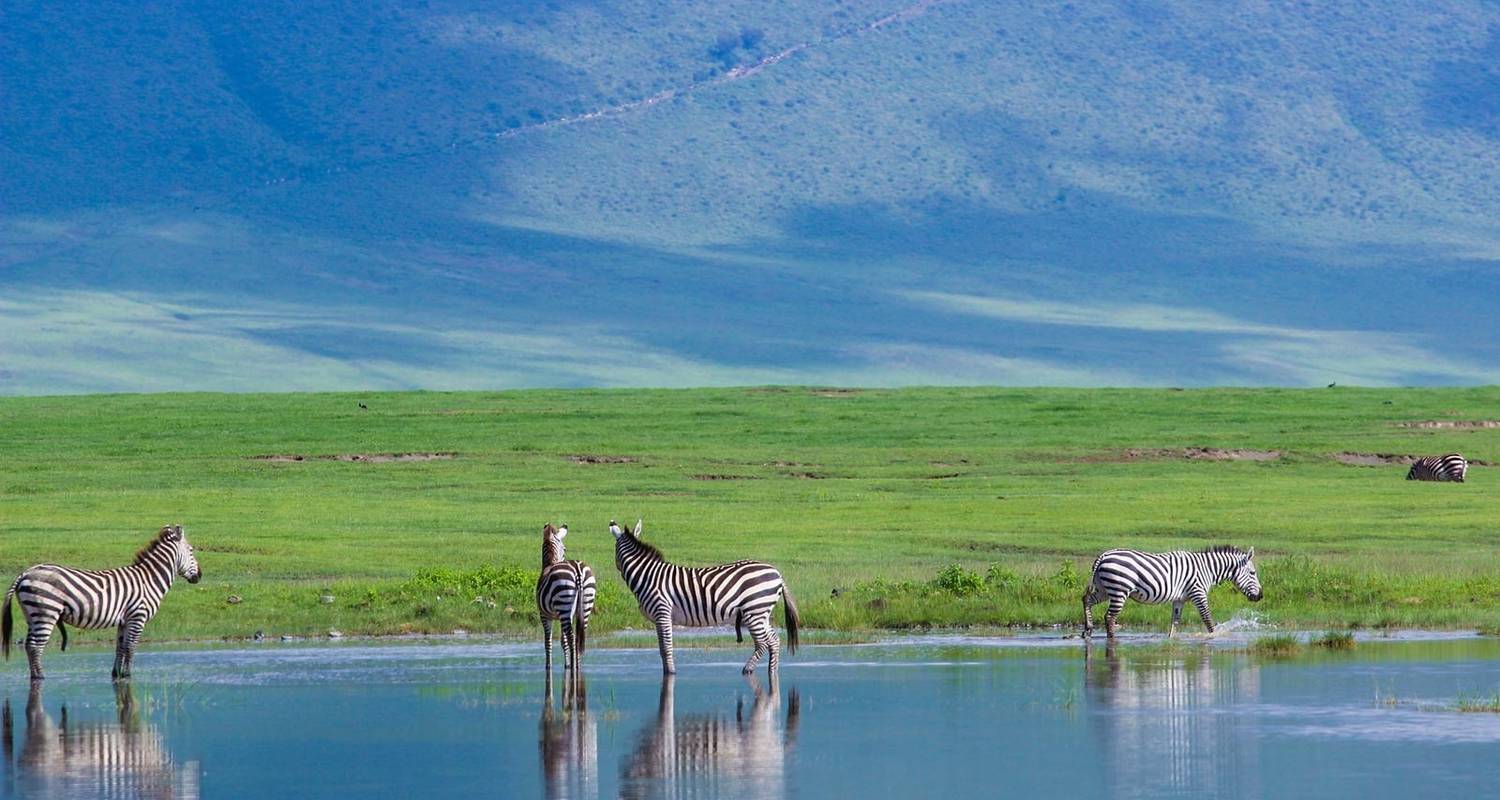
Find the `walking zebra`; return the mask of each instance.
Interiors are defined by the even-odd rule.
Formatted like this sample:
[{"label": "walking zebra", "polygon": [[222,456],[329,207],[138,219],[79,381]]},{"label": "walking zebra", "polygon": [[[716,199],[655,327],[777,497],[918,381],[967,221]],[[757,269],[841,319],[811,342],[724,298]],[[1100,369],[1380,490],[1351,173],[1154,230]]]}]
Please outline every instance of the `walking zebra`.
[{"label": "walking zebra", "polygon": [[741,626],[749,630],[756,649],[742,670],[751,675],[763,654],[769,652],[768,673],[774,678],[778,669],[780,640],[770,618],[778,599],[784,599],[788,649],[792,654],[797,650],[799,616],[791,593],[778,569],[768,564],[746,560],[715,566],[692,568],[669,563],[658,549],[641,541],[641,520],[630,533],[611,520],[610,529],[616,541],[616,566],[637,599],[641,612],[656,625],[664,674],[676,673],[672,642],[673,624],[696,627],[734,623],[737,641],[743,641]]},{"label": "walking zebra", "polygon": [[1213,634],[1215,627],[1208,606],[1208,591],[1222,582],[1232,581],[1251,602],[1258,602],[1263,596],[1255,565],[1253,548],[1246,552],[1230,546],[1220,546],[1197,552],[1148,553],[1123,549],[1106,550],[1094,562],[1090,582],[1083,593],[1084,637],[1089,638],[1093,632],[1092,606],[1108,598],[1109,604],[1106,619],[1107,636],[1112,640],[1115,636],[1118,617],[1128,597],[1140,602],[1155,604],[1171,602],[1173,607],[1169,636],[1175,635],[1184,603],[1190,601],[1195,605],[1208,632]]},{"label": "walking zebra", "polygon": [[550,674],[552,663],[552,621],[560,620],[565,669],[576,669],[585,649],[586,630],[596,597],[596,581],[592,569],[582,561],[564,559],[564,540],[568,532],[566,526],[556,527],[548,523],[543,527],[542,546],[542,569],[538,580],[536,596],[546,652],[546,668]]},{"label": "walking zebra", "polygon": [[13,596],[19,601],[28,626],[26,645],[32,680],[42,680],[41,655],[55,627],[62,632],[62,647],[65,651],[68,637],[63,623],[86,629],[118,627],[115,663],[111,675],[115,678],[129,678],[135,647],[144,626],[155,614],[177,574],[196,584],[201,576],[199,565],[180,525],[163,527],[149,544],[138,552],[130,566],[104,570],[82,570],[47,564],[30,567],[19,575],[5,595],[0,620],[0,650],[8,660],[11,645]]},{"label": "walking zebra", "polygon": [[1413,462],[1406,476],[1406,480],[1465,482],[1468,462],[1459,454],[1451,453],[1446,455],[1420,458]]}]

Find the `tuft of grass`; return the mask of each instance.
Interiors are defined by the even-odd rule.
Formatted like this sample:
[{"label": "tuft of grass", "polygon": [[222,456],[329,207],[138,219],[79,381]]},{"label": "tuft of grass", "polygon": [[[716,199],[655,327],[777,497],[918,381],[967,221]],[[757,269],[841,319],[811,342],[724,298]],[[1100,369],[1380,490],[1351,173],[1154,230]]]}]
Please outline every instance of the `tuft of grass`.
[{"label": "tuft of grass", "polygon": [[1300,652],[1303,646],[1296,636],[1289,634],[1279,634],[1257,638],[1250,646],[1250,652],[1259,656],[1273,658],[1289,658]]},{"label": "tuft of grass", "polygon": [[1352,632],[1344,631],[1329,631],[1311,641],[1312,646],[1333,650],[1351,650],[1355,648],[1356,642]]},{"label": "tuft of grass", "polygon": [[1461,694],[1454,702],[1452,710],[1465,713],[1500,713],[1500,689],[1489,695],[1471,695]]}]

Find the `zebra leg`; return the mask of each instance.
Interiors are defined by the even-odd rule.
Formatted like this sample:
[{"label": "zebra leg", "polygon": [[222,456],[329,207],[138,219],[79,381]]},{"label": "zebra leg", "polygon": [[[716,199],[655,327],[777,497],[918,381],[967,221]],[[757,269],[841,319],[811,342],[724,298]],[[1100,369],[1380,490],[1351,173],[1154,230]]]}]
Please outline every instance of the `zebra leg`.
[{"label": "zebra leg", "polygon": [[552,665],[552,620],[544,617],[541,622],[544,635],[545,661],[545,667],[549,675]]},{"label": "zebra leg", "polygon": [[1097,590],[1091,582],[1082,595],[1083,615],[1083,623],[1082,637],[1086,639],[1091,638],[1094,626],[1092,616],[1092,606],[1099,602]]},{"label": "zebra leg", "polygon": [[1179,601],[1173,602],[1171,624],[1169,630],[1169,638],[1174,638],[1181,620],[1181,614],[1183,606],[1183,601]]},{"label": "zebra leg", "polygon": [[115,667],[112,673],[112,678],[121,679],[130,678],[134,651],[145,623],[144,619],[137,617],[128,619],[119,626]]},{"label": "zebra leg", "polygon": [[748,620],[747,628],[754,643],[754,651],[742,670],[742,674],[752,675],[763,654],[769,651],[771,654],[769,671],[774,674],[777,668],[778,648],[772,648],[772,637],[775,633],[771,630],[770,615],[758,616]]},{"label": "zebra leg", "polygon": [[576,667],[576,656],[574,648],[573,626],[571,620],[565,618],[560,621],[561,638],[564,658],[564,669],[570,671]]},{"label": "zebra leg", "polygon": [[1107,637],[1110,640],[1115,639],[1118,625],[1118,617],[1124,607],[1126,598],[1123,595],[1119,596],[1111,596],[1109,599],[1109,606],[1105,618]]},{"label": "zebra leg", "polygon": [[1215,625],[1210,612],[1208,604],[1208,598],[1206,592],[1198,592],[1193,595],[1192,600],[1198,611],[1201,619],[1208,633],[1212,636],[1215,632]]},{"label": "zebra leg", "polygon": [[31,680],[38,681],[46,679],[42,669],[41,656],[51,637],[54,627],[58,621],[54,616],[45,612],[38,610],[38,616],[28,618],[28,634],[26,640],[26,646]]},{"label": "zebra leg", "polygon": [[669,611],[659,615],[656,620],[656,626],[664,675],[676,675],[675,660],[672,641],[673,630],[671,617]]}]

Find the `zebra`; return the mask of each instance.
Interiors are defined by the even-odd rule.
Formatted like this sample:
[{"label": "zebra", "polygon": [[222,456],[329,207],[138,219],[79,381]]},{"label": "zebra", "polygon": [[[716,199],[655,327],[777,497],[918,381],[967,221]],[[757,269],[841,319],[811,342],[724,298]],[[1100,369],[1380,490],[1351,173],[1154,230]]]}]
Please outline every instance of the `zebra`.
[{"label": "zebra", "polygon": [[779,666],[780,641],[771,619],[778,598],[784,600],[788,650],[793,654],[797,650],[799,617],[795,601],[779,570],[768,564],[747,560],[707,567],[685,567],[668,562],[657,548],[641,540],[642,521],[629,533],[612,519],[608,528],[615,538],[616,566],[637,599],[641,612],[656,625],[664,674],[676,674],[672,637],[674,624],[697,627],[734,623],[737,641],[743,641],[742,626],[750,632],[755,648],[742,673],[751,675],[763,654],[769,653],[768,672],[774,681]]},{"label": "zebra", "polygon": [[44,679],[40,658],[55,626],[62,634],[62,649],[66,650],[67,634],[64,623],[85,629],[118,628],[116,655],[111,675],[115,679],[129,678],[136,644],[146,623],[155,615],[176,574],[195,584],[201,579],[200,567],[181,525],[164,526],[137,555],[130,566],[104,570],[84,570],[45,564],[29,567],[17,577],[4,597],[0,625],[0,650],[8,661],[12,634],[12,596],[19,602],[28,626],[26,646],[32,681]]},{"label": "zebra", "polygon": [[555,527],[549,522],[543,527],[542,546],[542,568],[537,584],[536,597],[540,620],[543,629],[546,654],[546,669],[550,675],[552,664],[552,621],[560,620],[565,669],[576,669],[585,649],[587,628],[596,597],[596,578],[590,567],[582,561],[564,559],[564,540],[568,532],[566,525]]},{"label": "zebra", "polygon": [[1406,476],[1406,480],[1465,482],[1468,463],[1460,454],[1451,453],[1446,455],[1420,458],[1413,462]]},{"label": "zebra", "polygon": [[1231,546],[1219,546],[1196,552],[1147,553],[1125,549],[1106,550],[1094,562],[1090,581],[1082,596],[1084,618],[1083,637],[1090,638],[1093,630],[1092,607],[1107,598],[1109,606],[1105,621],[1108,639],[1115,638],[1118,617],[1128,597],[1141,602],[1155,604],[1171,602],[1173,610],[1169,636],[1175,636],[1184,603],[1190,601],[1195,605],[1208,632],[1212,634],[1215,628],[1208,606],[1208,590],[1223,582],[1232,581],[1251,602],[1261,601],[1263,593],[1254,562],[1254,547],[1247,552]]}]

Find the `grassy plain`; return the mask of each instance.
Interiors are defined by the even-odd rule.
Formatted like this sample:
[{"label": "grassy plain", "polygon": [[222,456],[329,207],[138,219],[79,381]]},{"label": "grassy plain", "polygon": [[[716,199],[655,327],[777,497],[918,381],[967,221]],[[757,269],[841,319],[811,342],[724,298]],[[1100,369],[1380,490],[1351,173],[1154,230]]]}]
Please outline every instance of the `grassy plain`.
[{"label": "grassy plain", "polygon": [[[1402,424],[1500,419],[1500,389],[1156,390],[950,389],[854,390],[776,388],[245,395],[207,394],[0,398],[0,574],[43,561],[98,567],[121,565],[162,523],[184,523],[206,575],[197,587],[179,581],[146,634],[154,639],[294,634],[477,631],[531,632],[539,530],[546,520],[570,524],[569,555],[592,562],[602,581],[595,631],[644,626],[613,566],[607,520],[645,518],[646,537],[685,564],[759,557],[783,568],[810,627],[836,629],[1077,624],[1079,591],[1094,554],[1112,545],[1165,550],[1228,543],[1257,547],[1267,597],[1256,609],[1266,621],[1288,626],[1500,627],[1500,496],[1492,466],[1474,466],[1465,485],[1406,482],[1402,465],[1350,466],[1332,459],[1334,452],[1429,454],[1451,451],[1500,464],[1500,428],[1413,427]],[[1185,458],[1178,447],[1278,451],[1271,460]],[[343,461],[318,455],[452,453],[435,460]],[[1126,625],[1165,627],[1169,609],[1129,607]],[[1221,621],[1249,605],[1225,586],[1211,601]]]}]

